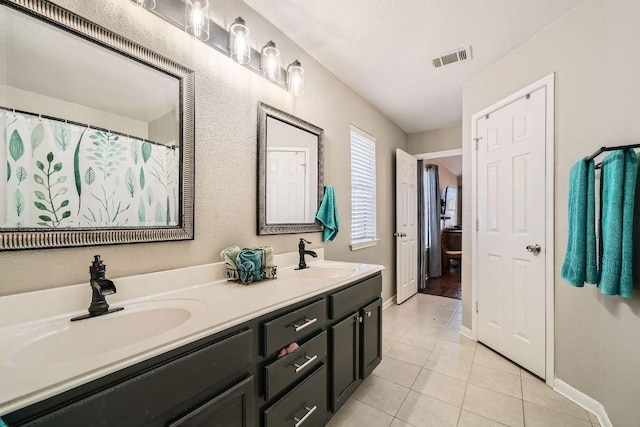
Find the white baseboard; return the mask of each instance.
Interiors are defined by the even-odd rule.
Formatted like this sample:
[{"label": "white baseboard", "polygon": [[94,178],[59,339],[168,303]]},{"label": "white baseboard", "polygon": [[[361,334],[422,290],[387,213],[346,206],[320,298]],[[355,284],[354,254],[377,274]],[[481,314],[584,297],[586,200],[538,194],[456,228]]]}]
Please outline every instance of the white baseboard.
[{"label": "white baseboard", "polygon": [[382,309],[384,310],[391,306],[395,303],[396,299],[396,298],[395,294],[394,296],[383,302]]},{"label": "white baseboard", "polygon": [[605,408],[601,403],[580,391],[563,381],[555,377],[554,386],[554,390],[585,409],[586,410],[596,415],[602,427],[612,427],[612,424],[606,412]]},{"label": "white baseboard", "polygon": [[473,331],[470,329],[462,325],[460,327],[460,334],[465,337],[474,341],[477,341],[476,337]]}]

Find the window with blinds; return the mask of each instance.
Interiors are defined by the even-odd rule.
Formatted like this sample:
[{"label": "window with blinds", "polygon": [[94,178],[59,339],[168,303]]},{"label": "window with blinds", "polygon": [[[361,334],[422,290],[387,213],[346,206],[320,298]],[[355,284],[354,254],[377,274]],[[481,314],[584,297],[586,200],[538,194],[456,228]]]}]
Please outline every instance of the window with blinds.
[{"label": "window with blinds", "polygon": [[375,245],[377,241],[376,236],[376,171],[375,138],[354,126],[351,126],[350,138],[351,142],[351,244],[352,250]]}]

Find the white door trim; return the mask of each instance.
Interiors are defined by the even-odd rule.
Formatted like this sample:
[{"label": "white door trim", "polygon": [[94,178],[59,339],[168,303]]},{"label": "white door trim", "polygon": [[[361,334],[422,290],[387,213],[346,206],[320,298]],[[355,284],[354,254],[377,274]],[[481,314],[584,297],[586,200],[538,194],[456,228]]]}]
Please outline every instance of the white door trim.
[{"label": "white door trim", "polygon": [[460,149],[442,150],[444,151],[429,152],[415,155],[413,156],[420,160],[423,159],[435,159],[439,158],[455,156],[464,154],[462,148],[458,148]]},{"label": "white door trim", "polygon": [[[554,245],[554,151],[555,142],[554,135],[554,85],[555,75],[552,73],[475,114],[471,118],[471,151],[472,177],[477,177],[477,152],[475,148],[475,139],[477,135],[477,128],[475,124],[480,117],[490,114],[541,88],[546,88],[546,116],[545,121],[546,143],[545,155],[546,161],[546,178],[545,182],[546,198],[546,232],[545,265],[546,273],[545,277],[546,319],[546,383],[553,388],[555,375],[554,356]],[[477,257],[478,251],[477,233],[473,231],[472,236],[472,253],[477,255],[471,258],[472,266],[471,294],[472,312],[472,325],[471,332],[473,339],[478,340],[478,319],[476,308],[478,289],[477,281],[479,276]],[[466,227],[473,230],[477,221],[477,179],[473,178],[475,182],[471,189],[472,222]]]}]

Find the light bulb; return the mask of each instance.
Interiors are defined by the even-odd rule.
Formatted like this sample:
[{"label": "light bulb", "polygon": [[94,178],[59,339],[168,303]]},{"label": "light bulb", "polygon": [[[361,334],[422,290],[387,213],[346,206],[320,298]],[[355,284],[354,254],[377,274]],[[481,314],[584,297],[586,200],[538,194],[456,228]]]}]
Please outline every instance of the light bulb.
[{"label": "light bulb", "polygon": [[263,48],[261,52],[261,68],[264,77],[271,81],[279,80],[281,75],[281,66],[280,53],[273,41],[269,41]]},{"label": "light bulb", "polygon": [[230,55],[234,60],[240,64],[247,64],[251,62],[251,55],[250,32],[244,20],[239,16],[230,27],[229,32],[229,45]]},{"label": "light bulb", "polygon": [[290,64],[287,70],[288,72],[289,89],[294,96],[301,96],[304,92],[304,70],[301,65],[297,60]]},{"label": "light bulb", "polygon": [[185,4],[185,20],[186,24],[185,31],[197,38],[204,41],[209,40],[209,30],[210,26],[209,15],[209,4],[208,0],[188,0]]}]

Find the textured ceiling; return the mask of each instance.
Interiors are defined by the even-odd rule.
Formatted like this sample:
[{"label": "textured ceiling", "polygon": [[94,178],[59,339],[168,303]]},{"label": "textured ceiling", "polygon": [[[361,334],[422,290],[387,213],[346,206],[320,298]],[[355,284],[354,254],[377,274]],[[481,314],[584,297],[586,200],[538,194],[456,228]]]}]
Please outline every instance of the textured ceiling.
[{"label": "textured ceiling", "polygon": [[[462,84],[577,5],[581,0],[349,0],[317,0],[311,1],[289,0],[243,0],[407,132],[411,133],[451,126],[462,119]],[[473,60],[437,69],[432,67],[431,58],[472,45]]]}]

